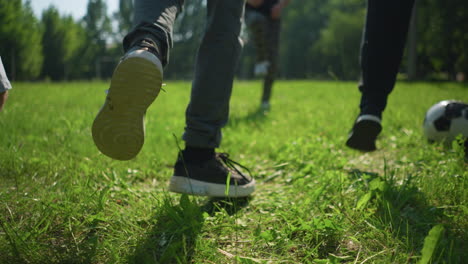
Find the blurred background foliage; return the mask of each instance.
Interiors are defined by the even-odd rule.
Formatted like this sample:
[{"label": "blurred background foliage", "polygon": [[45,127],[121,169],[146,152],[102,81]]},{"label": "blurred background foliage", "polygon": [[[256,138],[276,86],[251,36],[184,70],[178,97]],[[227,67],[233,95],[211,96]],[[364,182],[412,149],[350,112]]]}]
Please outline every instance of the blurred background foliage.
[{"label": "blurred background foliage", "polygon": [[[121,45],[122,38],[132,27],[133,0],[120,0],[119,8],[114,14],[108,15],[106,0],[88,0],[87,12],[83,18],[76,20],[70,16],[62,15],[53,5],[44,11],[40,17],[36,17],[32,11],[29,1],[15,0],[0,0],[0,54],[10,79],[19,81],[50,80],[56,81],[71,80],[108,79],[123,52]],[[314,0],[301,1],[293,0],[283,13],[282,22],[279,77],[285,79],[302,79],[306,78],[321,79],[355,80],[359,79],[359,51],[362,29],[366,12],[366,0],[332,0],[328,1]],[[413,18],[414,27],[410,30],[408,48],[400,71],[403,78],[422,80],[465,80],[468,72],[468,0],[418,0],[416,6]],[[188,79],[192,77],[196,51],[205,25],[206,0],[186,1],[184,12],[179,15],[174,28],[174,45],[170,56],[171,60],[165,71],[165,79]],[[237,72],[237,79],[253,79],[254,51],[245,28],[242,34],[244,48]]]}]

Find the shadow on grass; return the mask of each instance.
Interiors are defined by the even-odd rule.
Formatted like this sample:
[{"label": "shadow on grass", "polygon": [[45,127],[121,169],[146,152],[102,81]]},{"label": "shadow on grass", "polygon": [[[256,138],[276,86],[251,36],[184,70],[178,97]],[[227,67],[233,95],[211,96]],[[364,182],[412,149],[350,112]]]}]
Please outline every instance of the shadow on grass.
[{"label": "shadow on grass", "polygon": [[204,223],[206,214],[211,215],[220,211],[224,211],[230,215],[235,214],[249,204],[249,199],[211,199],[202,205],[197,204],[196,200],[190,198],[186,195],[182,195],[179,204],[175,204],[167,197],[161,207],[161,209],[154,218],[155,223],[147,235],[136,249],[134,254],[128,258],[129,263],[192,263],[197,241],[202,238],[200,236]]},{"label": "shadow on grass", "polygon": [[230,117],[229,121],[228,126],[236,126],[244,122],[245,123],[261,123],[265,121],[269,113],[269,110],[261,109],[263,108],[259,107],[255,110],[250,112],[245,116],[234,116]]},{"label": "shadow on grass", "polygon": [[249,203],[251,199],[251,197],[246,197],[242,198],[212,198],[202,207],[204,211],[208,213],[209,215],[213,215],[217,212],[224,211],[229,215],[234,215],[242,209],[249,205]]},{"label": "shadow on grass", "polygon": [[[38,218],[34,217],[30,214],[26,213],[18,219],[12,214],[3,214],[0,218],[0,240],[2,232],[6,237],[7,244],[0,245],[0,263],[93,263],[97,252],[101,237],[99,232],[102,228],[103,220],[98,217],[90,217],[82,221],[83,229],[86,233],[83,238],[78,243],[72,231],[72,224],[65,219],[74,218],[67,215],[68,207],[63,203],[55,199],[52,201],[39,202],[37,206],[27,208],[42,220],[38,224]],[[21,206],[25,206],[25,200],[19,197],[16,201]],[[27,239],[23,238],[27,235]]]},{"label": "shadow on grass", "polygon": [[[432,228],[437,225],[443,225],[446,230],[438,242],[438,246],[435,250],[433,256],[436,262],[459,263],[464,259],[467,259],[468,255],[464,247],[464,236],[466,239],[466,233],[460,223],[456,223],[452,218],[448,217],[449,214],[446,208],[438,208],[429,204],[424,194],[412,183],[413,179],[412,175],[408,175],[405,179],[401,180],[391,176],[386,176],[382,177],[375,173],[357,170],[351,170],[349,173],[351,177],[356,178],[363,179],[363,183],[367,186],[370,199],[367,203],[370,206],[376,206],[375,219],[367,219],[376,227],[385,233],[389,233],[406,245],[409,255],[420,255],[427,235]],[[454,233],[449,230],[457,230],[461,232]]]}]

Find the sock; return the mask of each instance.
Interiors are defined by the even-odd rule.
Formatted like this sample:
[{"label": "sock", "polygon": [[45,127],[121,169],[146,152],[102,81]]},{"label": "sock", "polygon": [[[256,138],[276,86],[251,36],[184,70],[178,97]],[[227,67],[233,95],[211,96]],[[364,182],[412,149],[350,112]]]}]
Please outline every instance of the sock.
[{"label": "sock", "polygon": [[141,34],[143,35],[139,35],[131,42],[130,47],[136,47],[134,46],[144,47],[148,48],[150,52],[157,56],[159,58],[158,59],[162,60],[160,47],[161,49],[161,43],[149,34]]},{"label": "sock", "polygon": [[203,148],[186,146],[186,147],[182,152],[183,157],[186,162],[200,162],[208,160],[212,158],[215,154],[214,148]]},{"label": "sock", "polygon": [[381,121],[382,119],[382,113],[380,112],[381,113],[374,111],[361,111],[358,117],[364,115],[372,115],[378,117]]}]

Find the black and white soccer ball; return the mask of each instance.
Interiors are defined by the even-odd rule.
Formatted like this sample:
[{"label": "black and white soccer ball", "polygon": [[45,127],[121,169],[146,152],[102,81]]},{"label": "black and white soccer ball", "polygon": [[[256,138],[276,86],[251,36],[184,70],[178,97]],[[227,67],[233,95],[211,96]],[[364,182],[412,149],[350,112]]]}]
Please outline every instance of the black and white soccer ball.
[{"label": "black and white soccer ball", "polygon": [[464,138],[468,138],[468,104],[454,100],[444,100],[430,107],[426,113],[423,125],[424,134],[430,142],[442,142],[449,144],[461,134]]}]

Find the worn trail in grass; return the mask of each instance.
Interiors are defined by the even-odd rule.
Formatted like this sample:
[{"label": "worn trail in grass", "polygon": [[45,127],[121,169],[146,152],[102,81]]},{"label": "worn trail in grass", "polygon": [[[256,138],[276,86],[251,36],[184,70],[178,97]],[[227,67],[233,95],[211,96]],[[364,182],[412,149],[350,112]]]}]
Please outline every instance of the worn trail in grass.
[{"label": "worn trail in grass", "polygon": [[459,263],[466,258],[467,222],[467,166],[463,158],[463,150],[456,145],[451,149],[425,143],[421,128],[425,111],[435,102],[446,99],[468,100],[467,85],[448,83],[399,83],[391,97],[383,122],[384,130],[378,142],[379,150],[367,155],[344,148],[344,141],[356,115],[359,96],[354,83],[336,82],[286,81],[277,83],[274,92],[271,112],[259,112],[260,82],[236,82],[231,103],[231,119],[225,129],[221,151],[229,152],[233,159],[250,168],[258,183],[257,191],[251,199],[223,200],[184,196],[167,192],[167,185],[177,153],[177,141],[184,128],[184,113],[189,97],[190,83],[170,81],[146,115],[147,135],[144,148],[136,159],[126,162],[113,161],[100,154],[92,142],[90,126],[105,96],[106,83],[17,83],[12,91],[7,107],[0,114],[0,263],[235,263],[415,263]]}]

